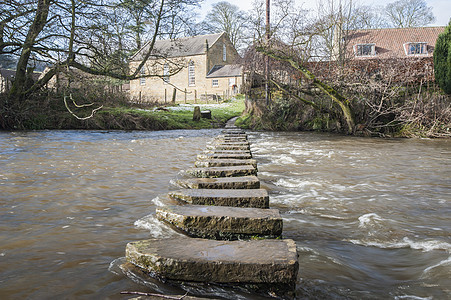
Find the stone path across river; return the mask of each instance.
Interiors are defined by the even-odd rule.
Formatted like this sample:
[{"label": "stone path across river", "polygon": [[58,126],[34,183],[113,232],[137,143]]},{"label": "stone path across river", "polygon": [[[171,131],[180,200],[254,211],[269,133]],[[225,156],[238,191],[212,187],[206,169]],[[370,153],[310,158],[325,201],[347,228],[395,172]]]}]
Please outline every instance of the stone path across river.
[{"label": "stone path across river", "polygon": [[261,188],[257,175],[257,163],[252,157],[246,132],[229,124],[225,130],[208,145],[205,153],[198,155],[194,167],[185,172],[194,177],[177,181],[183,189],[168,193],[169,197],[178,201],[180,205],[163,206],[157,209],[156,215],[159,220],[171,225],[175,230],[185,233],[186,237],[153,239],[127,243],[126,256],[128,262],[156,277],[166,280],[227,284],[233,286],[250,286],[258,291],[284,298],[293,298],[299,267],[295,241],[288,239],[281,239],[282,235],[283,223],[278,210],[269,208],[269,197],[267,191]]}]

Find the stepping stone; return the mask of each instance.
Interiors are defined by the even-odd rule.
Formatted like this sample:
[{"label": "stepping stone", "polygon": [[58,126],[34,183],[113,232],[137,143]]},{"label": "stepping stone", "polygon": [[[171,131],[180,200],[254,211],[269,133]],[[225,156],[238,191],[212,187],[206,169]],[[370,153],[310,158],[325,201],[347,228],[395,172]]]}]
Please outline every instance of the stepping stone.
[{"label": "stepping stone", "polygon": [[299,267],[296,243],[290,239],[279,240],[275,239],[240,241],[222,241],[183,237],[143,240],[128,243],[126,247],[126,257],[127,261],[161,278],[173,280],[203,282],[226,283],[252,283],[279,284],[284,285],[294,290]]},{"label": "stepping stone", "polygon": [[247,165],[243,165],[241,166],[218,167],[202,168],[192,168],[185,171],[192,176],[203,178],[212,177],[231,177],[242,176],[257,175],[257,170],[253,166]]},{"label": "stepping stone", "polygon": [[194,165],[198,168],[207,167],[217,167],[230,166],[249,165],[254,166],[252,167],[257,168],[257,161],[254,159],[209,159],[211,160],[206,160],[196,161]]},{"label": "stepping stone", "polygon": [[[221,159],[251,159],[252,157],[251,153],[249,151],[243,150],[208,150],[206,151],[211,151],[212,153],[201,154],[197,155],[197,160],[202,160]],[[225,151],[231,151],[226,153]]]},{"label": "stepping stone", "polygon": [[216,136],[219,138],[223,137],[226,138],[235,138],[246,139],[248,138],[247,134],[243,133],[244,134],[228,133],[223,133],[223,134]]},{"label": "stepping stone", "polygon": [[196,205],[177,205],[157,208],[156,213],[156,217],[160,220],[168,223],[183,231],[193,237],[227,240],[246,239],[255,237],[276,238],[281,236],[283,227],[282,220],[277,209],[240,208],[234,207],[228,207]]},{"label": "stepping stone", "polygon": [[179,200],[196,205],[211,205],[220,206],[243,207],[265,208],[269,208],[269,197],[267,191],[263,189],[187,189],[168,193],[170,198]]},{"label": "stepping stone", "polygon": [[209,149],[211,150],[204,150],[203,153],[208,154],[240,154],[251,155],[251,154],[250,150],[213,150]]},{"label": "stepping stone", "polygon": [[259,179],[255,176],[243,176],[239,177],[233,177],[211,178],[193,178],[182,180],[177,181],[177,184],[184,188],[199,189],[256,189],[260,188],[260,183]]},{"label": "stepping stone", "polygon": [[247,141],[237,141],[239,142],[233,141],[234,142],[228,141],[214,141],[210,143],[207,145],[212,145],[216,146],[220,145],[233,146],[246,146],[251,144]]},{"label": "stepping stone", "polygon": [[217,145],[207,145],[206,148],[212,150],[250,150],[250,146],[248,145],[236,145],[221,144]]},{"label": "stepping stone", "polygon": [[246,136],[240,135],[220,135],[216,137],[215,136],[214,140],[234,141],[246,141],[248,140]]},{"label": "stepping stone", "polygon": [[232,134],[233,135],[246,135],[246,134],[243,130],[235,129],[226,129],[222,130],[222,133],[228,135]]}]

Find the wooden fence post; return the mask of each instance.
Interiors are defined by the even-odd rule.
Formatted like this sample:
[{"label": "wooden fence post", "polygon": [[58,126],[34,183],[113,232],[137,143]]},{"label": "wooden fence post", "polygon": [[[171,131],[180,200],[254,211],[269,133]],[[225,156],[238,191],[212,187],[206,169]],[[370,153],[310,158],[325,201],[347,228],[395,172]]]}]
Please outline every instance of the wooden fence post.
[{"label": "wooden fence post", "polygon": [[176,101],[176,93],[177,91],[175,87],[174,86],[172,98],[172,103],[175,103]]},{"label": "wooden fence post", "polygon": [[185,105],[187,102],[187,90],[185,87],[184,101]]},{"label": "wooden fence post", "polygon": [[208,100],[207,91],[205,91],[205,94],[206,104],[208,104]]},{"label": "wooden fence post", "polygon": [[165,89],[164,103],[166,104],[167,102],[167,89]]}]

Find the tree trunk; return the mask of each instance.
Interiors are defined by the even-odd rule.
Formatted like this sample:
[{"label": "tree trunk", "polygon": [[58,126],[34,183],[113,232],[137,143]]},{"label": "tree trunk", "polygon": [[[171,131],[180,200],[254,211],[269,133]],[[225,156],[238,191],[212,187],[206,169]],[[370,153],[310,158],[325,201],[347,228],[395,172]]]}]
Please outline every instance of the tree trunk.
[{"label": "tree trunk", "polygon": [[27,75],[27,68],[33,47],[35,43],[36,39],[43,29],[47,22],[47,18],[49,13],[49,8],[51,4],[51,0],[39,0],[37,5],[36,14],[34,19],[28,31],[16,69],[16,73],[15,80],[9,94],[11,99],[18,99],[22,96],[25,91],[26,87]]},{"label": "tree trunk", "polygon": [[349,100],[336,91],[335,89],[318,79],[309,71],[302,65],[294,60],[293,58],[288,56],[276,53],[270,50],[266,49],[262,47],[257,47],[257,51],[258,51],[278,60],[288,62],[294,68],[299,71],[302,75],[308,79],[317,87],[322,91],[328,95],[334,102],[338,104],[341,110],[347,125],[347,133],[351,135],[354,131],[355,125],[354,116],[352,111],[349,105]]}]

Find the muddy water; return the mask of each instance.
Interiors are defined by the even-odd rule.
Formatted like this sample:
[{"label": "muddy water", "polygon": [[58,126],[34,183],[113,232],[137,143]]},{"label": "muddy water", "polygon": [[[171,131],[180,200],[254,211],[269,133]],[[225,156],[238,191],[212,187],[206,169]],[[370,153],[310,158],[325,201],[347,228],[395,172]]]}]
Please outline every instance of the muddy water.
[{"label": "muddy water", "polygon": [[[252,150],[259,163],[259,177],[270,192],[272,207],[280,209],[284,220],[284,236],[295,240],[299,250],[300,274],[297,291],[300,298],[339,299],[450,299],[451,273],[451,145],[449,141],[420,140],[382,140],[304,133],[250,133]],[[184,294],[182,287],[175,287],[152,280],[145,281],[120,267],[126,243],[133,240],[178,235],[154,219],[153,214],[163,195],[172,188],[169,182],[194,163],[195,157],[212,137],[220,133],[216,130],[196,131],[134,132],[111,132],[49,131],[22,133],[0,133],[0,299],[125,299],[119,293],[125,290]],[[221,288],[203,287],[195,290],[216,297],[256,299],[260,296]]]}]

